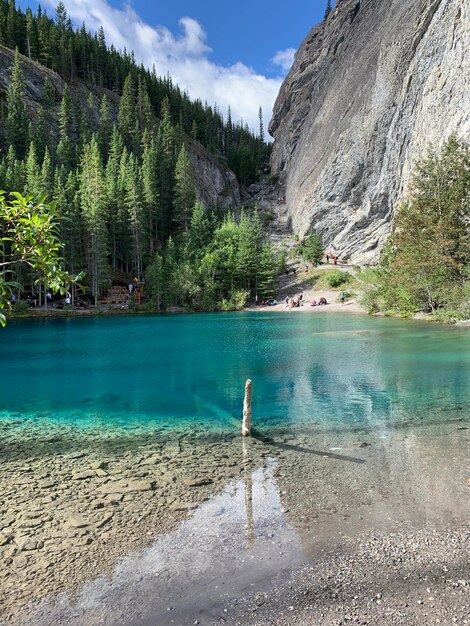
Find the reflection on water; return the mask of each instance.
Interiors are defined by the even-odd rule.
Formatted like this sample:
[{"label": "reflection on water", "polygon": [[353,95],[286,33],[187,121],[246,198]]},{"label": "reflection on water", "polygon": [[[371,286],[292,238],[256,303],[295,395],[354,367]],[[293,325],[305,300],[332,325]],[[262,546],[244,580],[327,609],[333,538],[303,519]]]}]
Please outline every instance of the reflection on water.
[{"label": "reflection on water", "polygon": [[466,329],[433,327],[432,334],[424,324],[358,316],[324,315],[302,316],[250,314],[213,315],[75,320],[51,320],[13,323],[1,336],[0,365],[0,411],[30,414],[49,413],[52,419],[122,424],[136,421],[140,424],[176,424],[207,419],[212,427],[231,427],[229,418],[239,415],[244,382],[248,377],[254,381],[253,412],[260,425],[318,423],[327,426],[388,424],[400,421],[434,418],[443,419],[468,409],[470,402],[470,334]]},{"label": "reflection on water", "polygon": [[[139,553],[122,559],[110,579],[99,578],[84,586],[72,603],[66,595],[32,610],[29,623],[38,626],[64,623],[91,626],[98,624],[179,624],[193,624],[196,619],[201,625],[219,615],[223,616],[222,602],[229,598],[265,588],[266,582],[280,576],[290,568],[305,561],[300,541],[287,522],[273,475],[273,463],[266,468],[253,471],[246,467],[244,479],[229,486],[222,493],[203,505],[174,532],[156,539],[150,547]],[[249,453],[245,448],[245,459]]]}]

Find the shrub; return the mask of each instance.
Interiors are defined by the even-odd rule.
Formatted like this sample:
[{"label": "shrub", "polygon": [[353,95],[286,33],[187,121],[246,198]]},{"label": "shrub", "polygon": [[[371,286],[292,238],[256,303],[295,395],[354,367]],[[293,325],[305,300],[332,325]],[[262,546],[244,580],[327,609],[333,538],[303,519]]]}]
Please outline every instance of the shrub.
[{"label": "shrub", "polygon": [[352,278],[350,274],[346,272],[343,272],[339,270],[332,270],[330,271],[325,271],[324,276],[324,282],[329,286],[333,288],[339,287],[350,282]]},{"label": "shrub", "polygon": [[19,315],[27,313],[29,309],[28,303],[23,300],[17,300],[14,305],[13,307],[13,311],[15,314],[19,314]]},{"label": "shrub", "polygon": [[249,291],[243,290],[239,290],[232,293],[229,299],[223,299],[220,303],[220,311],[238,311],[243,309],[246,305],[250,294]]}]

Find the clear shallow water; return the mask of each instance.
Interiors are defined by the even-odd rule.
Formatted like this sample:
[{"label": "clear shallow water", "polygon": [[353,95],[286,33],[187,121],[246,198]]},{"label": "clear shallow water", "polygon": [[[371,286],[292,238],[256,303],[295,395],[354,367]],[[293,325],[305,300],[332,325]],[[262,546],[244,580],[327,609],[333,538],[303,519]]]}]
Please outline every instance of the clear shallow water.
[{"label": "clear shallow water", "polygon": [[275,424],[291,427],[314,425],[320,429],[344,429],[361,426],[385,428],[399,422],[437,422],[468,417],[470,404],[470,334],[469,330],[378,318],[329,314],[222,314],[15,321],[0,333],[0,417],[24,417],[102,425],[191,425],[233,431],[235,418],[240,419],[245,379],[252,378],[254,385],[253,416],[259,430]]}]

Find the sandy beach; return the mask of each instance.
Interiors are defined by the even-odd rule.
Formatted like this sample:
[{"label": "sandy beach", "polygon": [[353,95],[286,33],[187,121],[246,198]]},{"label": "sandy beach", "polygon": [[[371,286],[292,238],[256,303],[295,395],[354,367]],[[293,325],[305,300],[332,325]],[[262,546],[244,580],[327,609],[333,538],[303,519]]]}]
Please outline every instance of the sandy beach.
[{"label": "sandy beach", "polygon": [[[355,314],[368,312],[359,302],[360,294],[356,293],[341,303],[339,298],[342,292],[349,290],[347,284],[342,289],[329,289],[313,286],[312,270],[306,272],[303,268],[299,268],[295,275],[292,271],[287,275],[283,274],[280,278],[279,292],[277,298],[278,304],[269,306],[257,305],[250,304],[245,310],[250,311],[269,312],[273,311],[277,312],[304,313],[325,313],[330,312]],[[354,271],[351,266],[341,264],[336,266],[324,264],[314,269],[318,272],[337,271],[346,272],[354,276]],[[302,293],[301,306],[292,308],[286,303],[286,298],[297,298]],[[317,306],[310,306],[314,299],[317,303],[322,297],[326,298],[327,305]]]}]

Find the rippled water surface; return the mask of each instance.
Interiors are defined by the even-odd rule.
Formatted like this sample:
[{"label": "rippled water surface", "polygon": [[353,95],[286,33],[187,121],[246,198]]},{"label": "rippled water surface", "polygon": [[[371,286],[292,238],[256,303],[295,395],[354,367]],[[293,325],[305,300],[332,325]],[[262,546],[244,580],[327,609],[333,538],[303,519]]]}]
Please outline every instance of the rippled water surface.
[{"label": "rippled water surface", "polygon": [[294,427],[307,423],[316,425],[319,429],[344,428],[357,424],[383,427],[399,421],[439,421],[457,418],[468,409],[470,397],[470,334],[469,330],[363,316],[238,313],[226,314],[74,319],[33,320],[12,322],[0,333],[0,412],[8,417],[25,415],[48,419],[119,425],[131,423],[180,426],[188,421],[198,427],[203,422],[216,429],[233,430],[233,417],[240,417],[245,378],[252,378],[254,385],[253,419],[259,428],[280,424]]}]

